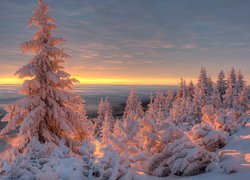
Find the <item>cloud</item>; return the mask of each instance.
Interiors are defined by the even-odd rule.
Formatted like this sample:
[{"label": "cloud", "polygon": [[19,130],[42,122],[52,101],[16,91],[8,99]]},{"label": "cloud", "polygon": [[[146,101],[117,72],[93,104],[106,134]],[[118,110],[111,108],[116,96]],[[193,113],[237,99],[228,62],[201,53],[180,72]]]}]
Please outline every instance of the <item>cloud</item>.
[{"label": "cloud", "polygon": [[109,61],[104,61],[105,63],[116,64],[122,64],[123,62],[124,61],[111,60]]},{"label": "cloud", "polygon": [[[179,77],[179,74],[185,72],[190,75],[188,68],[182,68],[204,65],[212,68],[216,67],[221,68],[227,64],[233,66],[237,60],[236,65],[245,70],[249,78],[250,72],[245,68],[250,66],[249,56],[250,38],[249,32],[250,26],[250,1],[237,1],[219,0],[201,1],[195,0],[183,1],[167,1],[161,0],[157,1],[147,0],[143,1],[139,0],[121,1],[112,0],[104,1],[76,0],[60,0],[60,3],[53,0],[46,0],[50,7],[49,13],[58,23],[59,31],[54,32],[56,36],[62,36],[67,40],[62,46],[72,57],[67,65],[70,71],[73,65],[76,69],[82,66],[86,66],[91,71],[107,71],[111,70],[115,71],[122,62],[122,69],[120,73],[137,76],[139,73],[143,74],[156,75],[163,76],[170,72]],[[27,20],[31,15],[36,3],[34,0],[22,0],[21,5],[19,0],[6,1],[1,2],[0,11],[0,64],[6,64],[5,67],[18,66],[26,62],[31,57],[25,56],[21,56],[18,48],[20,43],[30,39],[34,33],[34,29],[28,29],[26,24]],[[155,70],[149,70],[149,63]],[[162,69],[162,74],[157,70]]]},{"label": "cloud", "polygon": [[147,61],[144,63],[148,64],[152,64],[154,62],[150,61]]},{"label": "cloud", "polygon": [[192,43],[187,43],[183,45],[182,44],[182,48],[187,49],[198,49],[198,46],[196,44]]}]

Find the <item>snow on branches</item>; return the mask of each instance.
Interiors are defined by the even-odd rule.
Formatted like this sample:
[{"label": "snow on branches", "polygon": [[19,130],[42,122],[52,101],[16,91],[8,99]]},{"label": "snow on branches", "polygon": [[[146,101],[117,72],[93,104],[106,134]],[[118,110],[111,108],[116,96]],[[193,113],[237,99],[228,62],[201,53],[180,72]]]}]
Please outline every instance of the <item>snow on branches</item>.
[{"label": "snow on branches", "polygon": [[62,138],[68,146],[74,146],[78,143],[75,138],[75,134],[80,134],[82,140],[88,135],[84,132],[86,120],[86,113],[84,107],[84,101],[77,95],[64,91],[64,89],[71,88],[73,84],[78,81],[73,78],[70,78],[70,75],[63,70],[63,66],[61,65],[64,61],[61,59],[69,57],[62,49],[60,49],[54,46],[64,41],[62,38],[53,37],[52,32],[57,29],[55,21],[47,14],[48,10],[48,7],[44,0],[38,0],[38,5],[28,23],[30,27],[35,25],[38,29],[32,40],[21,44],[21,47],[24,52],[29,52],[36,53],[35,57],[26,65],[19,69],[16,73],[21,78],[27,78],[22,85],[20,93],[24,95],[24,98],[7,107],[6,109],[8,113],[3,120],[9,122],[7,126],[1,132],[1,134],[5,134],[9,131],[14,129],[20,126],[19,136],[24,136],[24,144],[28,143],[35,137],[41,142],[51,142],[58,144]]}]

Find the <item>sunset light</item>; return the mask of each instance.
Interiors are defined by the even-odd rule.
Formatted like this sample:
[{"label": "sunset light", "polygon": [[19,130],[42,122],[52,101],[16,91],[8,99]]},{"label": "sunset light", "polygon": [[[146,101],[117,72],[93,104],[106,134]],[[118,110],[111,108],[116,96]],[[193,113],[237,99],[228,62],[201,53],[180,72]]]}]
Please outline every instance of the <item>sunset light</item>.
[{"label": "sunset light", "polygon": [[55,180],[175,180],[227,180],[231,179],[244,180],[250,179],[250,12],[250,0],[109,0],[1,0],[0,7],[0,179],[9,180],[44,179]]},{"label": "sunset light", "polygon": [[[92,78],[78,77],[74,77],[73,75],[73,78],[75,78],[81,82],[78,84],[119,84],[130,85],[128,84],[135,85],[178,85],[180,80],[181,79],[135,79],[137,78],[133,79],[113,78]],[[23,79],[13,78],[0,78],[0,84],[19,84],[23,83]]]}]

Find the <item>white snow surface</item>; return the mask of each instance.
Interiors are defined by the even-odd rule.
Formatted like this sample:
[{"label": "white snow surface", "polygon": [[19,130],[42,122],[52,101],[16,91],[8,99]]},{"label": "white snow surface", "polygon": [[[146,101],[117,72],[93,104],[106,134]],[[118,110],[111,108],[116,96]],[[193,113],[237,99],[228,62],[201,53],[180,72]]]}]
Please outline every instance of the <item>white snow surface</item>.
[{"label": "white snow surface", "polygon": [[[210,172],[204,173],[196,176],[178,177],[180,176],[158,177],[154,177],[146,175],[141,173],[137,173],[134,178],[136,180],[157,180],[166,179],[173,180],[177,179],[184,180],[250,180],[250,122],[245,126],[247,127],[242,128],[236,133],[232,136],[230,138],[227,145],[222,149],[218,151],[218,157],[220,160],[220,162],[214,164],[214,166]],[[231,174],[230,171],[234,171]]]},{"label": "white snow surface", "polygon": [[[184,180],[237,180],[250,180],[250,122],[244,127],[242,128],[232,136],[230,138],[227,145],[222,149],[217,151],[218,157],[218,162],[214,163],[211,167],[211,171],[209,172],[194,176],[179,177],[179,176],[158,177],[154,177],[138,172],[135,175],[133,179],[136,180],[157,180],[166,179],[173,180],[177,179]],[[72,157],[74,158],[67,158],[59,160],[60,162],[54,163],[52,159],[51,163],[57,166],[53,168],[55,170],[48,169],[48,172],[44,171],[46,169],[44,168],[39,177],[46,175],[44,174],[50,175],[57,170],[57,177],[52,175],[52,179],[58,177],[67,179],[72,177],[76,180],[85,179],[93,179],[93,177],[90,178],[84,177],[82,173],[80,172],[82,168],[82,163],[81,158]],[[0,154],[5,152],[12,146],[10,144],[6,145],[1,139],[1,148],[4,148]],[[5,140],[12,143],[16,141],[16,136],[10,136]],[[76,166],[77,171],[71,169]]]}]

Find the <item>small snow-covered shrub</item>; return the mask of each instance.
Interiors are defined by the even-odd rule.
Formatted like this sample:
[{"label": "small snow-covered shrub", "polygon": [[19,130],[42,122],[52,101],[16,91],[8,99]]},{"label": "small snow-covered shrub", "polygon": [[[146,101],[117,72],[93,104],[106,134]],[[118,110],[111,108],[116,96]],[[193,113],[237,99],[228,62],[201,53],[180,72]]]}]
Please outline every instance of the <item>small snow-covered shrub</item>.
[{"label": "small snow-covered shrub", "polygon": [[233,150],[223,150],[219,152],[218,155],[219,168],[220,168],[225,172],[229,174],[233,173],[238,171],[238,169],[240,166],[242,159],[244,158],[240,151]]},{"label": "small snow-covered shrub", "polygon": [[118,152],[113,150],[112,149],[110,146],[103,149],[103,157],[101,157],[97,158],[97,159],[93,165],[92,170],[92,174],[88,177],[92,178],[95,177],[101,180],[107,180],[126,179],[132,179],[134,174],[134,170],[131,168],[130,167],[131,163],[129,159],[125,156],[120,156]]},{"label": "small snow-covered shrub", "polygon": [[87,141],[84,142],[81,148],[82,157],[78,154],[73,153],[70,148],[66,147],[62,141],[59,147],[52,143],[41,144],[38,140],[34,138],[28,145],[25,149],[29,150],[22,153],[20,153],[17,151],[13,151],[13,157],[14,155],[13,161],[1,160],[0,163],[0,179],[19,179],[23,180],[30,179],[45,180],[49,179],[53,180],[62,179],[86,179],[92,177],[92,168],[96,159],[93,154],[95,146]]},{"label": "small snow-covered shrub", "polygon": [[206,123],[202,123],[195,125],[188,133],[189,136],[195,143],[201,145],[199,146],[204,146],[206,150],[213,152],[220,148],[224,147],[226,145],[228,137],[227,133],[223,132],[224,131],[217,130],[213,128]]},{"label": "small snow-covered shrub", "polygon": [[217,125],[217,129],[221,129],[226,132],[227,132],[231,135],[236,132],[241,124],[242,123],[238,121],[240,120],[237,112],[232,109],[221,109],[216,113],[216,117],[215,121]]},{"label": "small snow-covered shrub", "polygon": [[212,153],[209,152],[202,147],[197,145],[193,143],[183,131],[179,129],[171,123],[164,123],[161,128],[158,129],[159,143],[157,143],[157,148],[154,148],[154,152],[151,152],[147,159],[143,163],[144,167],[146,168],[146,172],[151,175],[158,176],[179,175],[177,176],[194,175],[204,172],[209,163],[212,161],[213,157]]}]

